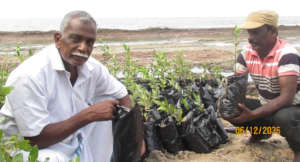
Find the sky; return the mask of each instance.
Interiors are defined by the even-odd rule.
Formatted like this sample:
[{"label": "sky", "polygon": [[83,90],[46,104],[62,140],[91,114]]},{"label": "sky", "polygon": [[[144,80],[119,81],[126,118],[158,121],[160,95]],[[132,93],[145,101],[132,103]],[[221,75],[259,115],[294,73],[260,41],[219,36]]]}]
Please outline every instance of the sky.
[{"label": "sky", "polygon": [[251,0],[247,1],[243,0],[70,0],[72,1],[62,0],[1,0],[0,13],[0,18],[4,19],[21,18],[19,19],[42,18],[60,18],[68,12],[74,10],[84,10],[90,13],[95,18],[137,18],[149,17],[153,18],[160,17],[240,17],[247,16],[248,13],[256,10],[265,9],[271,9],[279,13],[279,16],[300,16],[300,0]]}]

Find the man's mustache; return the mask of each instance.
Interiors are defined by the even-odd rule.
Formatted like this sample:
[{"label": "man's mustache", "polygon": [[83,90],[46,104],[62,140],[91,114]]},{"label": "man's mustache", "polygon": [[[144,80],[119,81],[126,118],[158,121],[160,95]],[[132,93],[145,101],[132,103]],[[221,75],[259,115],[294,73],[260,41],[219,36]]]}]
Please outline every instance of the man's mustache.
[{"label": "man's mustache", "polygon": [[73,54],[72,52],[72,55],[82,57],[87,59],[89,56],[86,54],[78,52],[74,52]]}]

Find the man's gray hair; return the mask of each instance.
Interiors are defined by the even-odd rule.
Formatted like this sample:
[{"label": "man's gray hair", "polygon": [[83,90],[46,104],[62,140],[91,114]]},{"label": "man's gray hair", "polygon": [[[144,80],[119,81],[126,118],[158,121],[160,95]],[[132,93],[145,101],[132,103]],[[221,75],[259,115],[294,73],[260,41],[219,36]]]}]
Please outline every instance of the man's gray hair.
[{"label": "man's gray hair", "polygon": [[85,23],[88,23],[95,24],[96,28],[97,26],[97,24],[93,17],[88,13],[87,12],[78,10],[79,11],[72,11],[66,14],[63,19],[60,26],[60,32],[63,32],[68,25],[71,20],[75,18],[79,18],[79,20]]}]

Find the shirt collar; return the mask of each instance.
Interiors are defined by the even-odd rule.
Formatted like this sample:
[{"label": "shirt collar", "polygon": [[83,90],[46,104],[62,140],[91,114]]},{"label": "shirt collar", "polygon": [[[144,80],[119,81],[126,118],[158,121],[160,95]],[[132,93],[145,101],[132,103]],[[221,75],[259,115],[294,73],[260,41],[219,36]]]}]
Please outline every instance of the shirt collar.
[{"label": "shirt collar", "polygon": [[[66,71],[66,70],[63,63],[61,56],[58,50],[55,46],[56,45],[51,45],[53,50],[54,51],[50,52],[50,61],[52,65],[52,68],[57,71]],[[90,73],[94,68],[94,66],[90,63],[91,57],[89,57],[89,59],[82,65],[78,67],[79,73],[79,75],[84,75],[82,76],[87,77],[91,74]]]},{"label": "shirt collar", "polygon": [[64,66],[63,62],[58,50],[54,44],[50,46],[51,52],[49,52],[50,61],[53,69],[59,71],[66,71],[65,67]]}]

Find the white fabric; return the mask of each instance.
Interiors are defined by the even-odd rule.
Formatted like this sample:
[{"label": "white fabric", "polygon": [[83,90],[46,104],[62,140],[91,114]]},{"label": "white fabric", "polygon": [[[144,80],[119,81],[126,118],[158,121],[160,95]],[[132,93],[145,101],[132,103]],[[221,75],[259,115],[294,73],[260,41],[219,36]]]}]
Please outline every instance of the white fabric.
[{"label": "white fabric", "polygon": [[[35,55],[28,59],[15,69],[10,75],[7,81],[6,85],[15,87],[12,91],[6,98],[5,103],[0,112],[0,116],[8,118],[5,122],[0,124],[0,128],[8,135],[17,134],[24,136],[35,136],[39,134],[46,125],[68,119],[73,115],[93,104],[106,99],[119,99],[127,95],[127,90],[120,82],[115,79],[101,63],[90,57],[85,64],[79,67],[78,77],[73,87],[70,82],[70,73],[66,71],[58,51],[53,44]],[[74,156],[74,152],[79,145],[78,140],[79,134],[83,139],[83,150],[81,154],[81,162],[107,162],[112,151],[112,136],[111,121],[104,122],[94,122],[84,127],[57,144],[51,146],[47,149],[58,150],[70,157]]]},{"label": "white fabric", "polygon": [[[46,162],[46,160],[48,160],[47,162],[69,162],[69,160],[71,160],[75,161],[76,159],[77,158],[72,158],[72,159],[63,153],[61,152],[50,149],[40,149],[38,153],[38,158],[37,160],[41,162]],[[23,160],[24,162],[28,162],[29,152],[23,151],[18,152],[23,154]]]}]

